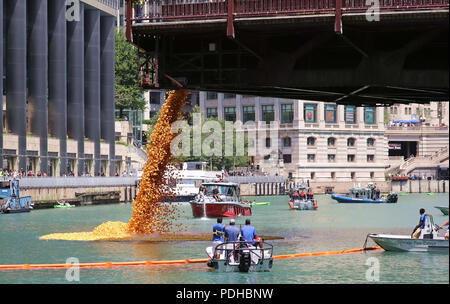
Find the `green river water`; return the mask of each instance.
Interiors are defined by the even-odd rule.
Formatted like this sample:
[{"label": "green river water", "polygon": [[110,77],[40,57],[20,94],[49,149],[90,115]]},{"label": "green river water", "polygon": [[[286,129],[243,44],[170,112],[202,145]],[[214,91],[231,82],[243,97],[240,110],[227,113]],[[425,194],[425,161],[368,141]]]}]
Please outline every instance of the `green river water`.
[{"label": "green river water", "polygon": [[[449,283],[449,254],[388,252],[379,250],[367,252],[328,256],[317,256],[275,260],[271,272],[249,273],[216,273],[203,264],[131,266],[123,267],[81,269],[79,284],[110,283],[206,284],[218,282],[225,284],[255,283],[260,284],[288,284],[319,283],[336,284],[359,283]],[[270,241],[274,246],[274,255],[359,248],[363,247],[367,233],[410,234],[419,219],[419,208],[425,208],[427,213],[433,215],[436,224],[442,224],[449,217],[442,214],[435,206],[448,206],[449,194],[410,194],[406,196],[399,196],[398,204],[339,204],[328,195],[318,195],[319,207],[318,211],[304,211],[290,210],[285,196],[249,197],[260,202],[271,202],[271,206],[253,206],[252,224],[260,234],[283,236],[283,240]],[[130,204],[114,204],[61,209],[33,210],[29,213],[0,215],[0,264],[65,263],[69,257],[75,257],[82,263],[92,262],[150,260],[168,260],[206,257],[205,250],[210,242],[171,242],[167,243],[43,241],[38,238],[48,233],[90,231],[101,223],[108,221],[128,221],[132,210]],[[0,270],[0,283],[68,283],[65,269],[39,269],[35,270]],[[193,218],[189,204],[178,205],[185,212],[180,220],[190,232],[210,232],[216,220]],[[366,263],[370,257],[375,257],[379,263],[379,281],[367,281],[366,276],[369,267]],[[246,218],[237,218],[237,224],[243,224]],[[368,246],[375,246],[370,240]]]}]

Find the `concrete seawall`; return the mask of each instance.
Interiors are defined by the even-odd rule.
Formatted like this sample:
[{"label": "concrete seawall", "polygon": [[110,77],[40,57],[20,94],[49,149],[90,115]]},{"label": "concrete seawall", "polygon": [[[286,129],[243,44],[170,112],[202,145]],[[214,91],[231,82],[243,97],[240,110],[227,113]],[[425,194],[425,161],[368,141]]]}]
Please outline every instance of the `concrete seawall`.
[{"label": "concrete seawall", "polygon": [[52,206],[58,201],[66,201],[72,203],[84,205],[106,203],[130,202],[136,197],[137,191],[137,179],[134,177],[91,177],[75,178],[70,177],[66,178],[24,178],[20,180],[20,196],[31,196],[35,205],[40,205],[45,208],[45,206]]}]

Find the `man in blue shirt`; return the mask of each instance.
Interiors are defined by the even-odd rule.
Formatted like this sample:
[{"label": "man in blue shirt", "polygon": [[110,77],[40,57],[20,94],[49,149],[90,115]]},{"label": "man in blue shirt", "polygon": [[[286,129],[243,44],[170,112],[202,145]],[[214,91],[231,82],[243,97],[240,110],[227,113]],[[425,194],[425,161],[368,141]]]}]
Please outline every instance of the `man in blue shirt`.
[{"label": "man in blue shirt", "polygon": [[238,230],[240,229],[235,226],[235,220],[233,219],[230,220],[230,225],[225,228],[225,236],[227,240],[227,242],[237,242],[239,237],[240,231]]},{"label": "man in blue shirt", "polygon": [[244,239],[247,243],[248,244],[253,246],[254,244],[254,239],[258,237],[257,236],[256,231],[254,227],[250,225],[250,219],[246,219],[245,224],[245,225],[241,230],[241,234]]},{"label": "man in blue shirt", "polygon": [[[217,221],[217,222],[213,227],[213,240],[212,238],[213,244],[213,252],[214,252],[216,247],[220,244],[224,242],[225,228],[225,227],[222,223],[222,218],[218,218]],[[216,258],[219,258],[221,253],[222,252],[218,250],[216,254]]]},{"label": "man in blue shirt", "polygon": [[419,212],[420,214],[419,224],[415,227],[413,233],[412,232],[412,237],[417,239],[418,238],[420,237],[421,232],[425,225],[425,209],[421,208]]}]

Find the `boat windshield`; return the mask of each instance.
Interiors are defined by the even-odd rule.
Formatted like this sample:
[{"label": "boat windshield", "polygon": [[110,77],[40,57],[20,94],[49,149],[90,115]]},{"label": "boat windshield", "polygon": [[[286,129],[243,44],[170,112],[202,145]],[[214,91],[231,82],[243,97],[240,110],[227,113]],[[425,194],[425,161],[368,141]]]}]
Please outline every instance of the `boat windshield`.
[{"label": "boat windshield", "polygon": [[216,185],[212,184],[214,185],[204,185],[205,189],[206,187],[207,193],[208,195],[212,195],[214,189],[217,187],[220,196],[222,197],[226,197],[234,201],[237,201],[238,199],[237,191],[236,186],[224,185]]}]

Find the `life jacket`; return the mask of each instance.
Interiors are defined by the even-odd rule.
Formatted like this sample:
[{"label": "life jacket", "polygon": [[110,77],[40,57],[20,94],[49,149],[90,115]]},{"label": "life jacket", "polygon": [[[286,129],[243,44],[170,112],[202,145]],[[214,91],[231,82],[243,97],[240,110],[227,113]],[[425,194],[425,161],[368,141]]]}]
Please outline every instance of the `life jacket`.
[{"label": "life jacket", "polygon": [[306,196],[305,192],[303,190],[300,194],[301,198],[302,197]]}]

